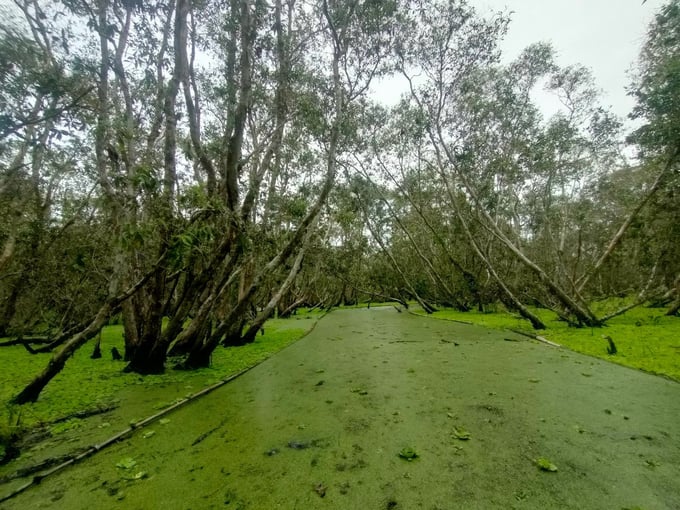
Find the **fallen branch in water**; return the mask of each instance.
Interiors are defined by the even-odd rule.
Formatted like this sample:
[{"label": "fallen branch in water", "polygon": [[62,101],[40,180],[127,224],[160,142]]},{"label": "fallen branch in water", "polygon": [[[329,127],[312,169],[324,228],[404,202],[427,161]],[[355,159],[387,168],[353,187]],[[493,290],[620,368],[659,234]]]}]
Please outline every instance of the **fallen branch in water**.
[{"label": "fallen branch in water", "polygon": [[73,413],[69,415],[61,417],[49,423],[54,424],[63,422],[69,420],[73,418],[82,419],[97,415],[106,413],[111,411],[117,408],[119,404],[107,404],[87,409]]},{"label": "fallen branch in water", "polygon": [[0,342],[0,347],[13,346],[17,345],[40,344],[46,344],[52,341],[47,337],[42,336],[38,337],[39,336],[24,337],[20,336],[14,339],[6,341]]},{"label": "fallen branch in water", "polygon": [[554,347],[560,348],[561,345],[551,341],[539,335],[520,330],[509,328],[509,330],[513,332],[533,339]]}]

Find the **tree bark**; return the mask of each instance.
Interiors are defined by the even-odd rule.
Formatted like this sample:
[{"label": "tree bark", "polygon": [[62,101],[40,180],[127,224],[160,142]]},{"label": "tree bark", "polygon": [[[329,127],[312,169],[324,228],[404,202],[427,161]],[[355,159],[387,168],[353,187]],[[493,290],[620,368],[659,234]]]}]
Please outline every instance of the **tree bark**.
[{"label": "tree bark", "polygon": [[77,349],[83,345],[99,331],[104,325],[108,319],[113,309],[111,302],[107,302],[99,311],[91,323],[83,330],[74,336],[66,343],[62,349],[55,354],[41,373],[37,376],[17,395],[10,401],[15,404],[24,404],[30,402],[35,402],[44,388],[51,380],[55,376],[63,369],[67,360]]},{"label": "tree bark", "polygon": [[646,194],[629,214],[621,225],[603,253],[592,268],[585,273],[576,283],[577,292],[582,292],[592,276],[597,273],[602,266],[609,258],[622,239],[628,229],[639,213],[655,194],[661,186],[666,175],[667,175],[680,154],[680,147],[674,151],[674,152],[667,160],[663,168]]},{"label": "tree bark", "polygon": [[470,244],[480,260],[483,262],[489,272],[500,287],[507,298],[508,303],[519,312],[521,316],[530,321],[534,329],[540,330],[546,328],[545,324],[525,306],[516,297],[507,286],[497,273],[494,267],[482,251],[471,232],[458,206],[454,205],[456,213]]},{"label": "tree bark", "polygon": [[668,316],[677,316],[680,309],[680,275],[678,275],[675,280],[674,284],[675,288],[676,299],[675,300],[668,310],[665,315]]},{"label": "tree bark", "polygon": [[246,332],[243,336],[244,343],[250,343],[254,341],[257,333],[262,327],[268,318],[269,318],[283,296],[288,290],[294,281],[301,268],[309,237],[309,233],[306,240],[300,250],[287,277],[281,285],[279,289],[276,293],[259,313]]},{"label": "tree bark", "polygon": [[[117,310],[122,303],[137,293],[153,274],[151,271],[132,287],[122,294],[107,300],[97,313],[93,320],[83,329],[74,334],[59,351],[54,354],[43,371],[30,382],[19,394],[12,398],[11,402],[17,404],[23,404],[36,401],[44,388],[64,367],[68,359],[91,338],[97,334],[106,323],[111,315]],[[120,271],[115,271],[110,284],[110,290],[116,289],[118,285],[117,278]]]}]

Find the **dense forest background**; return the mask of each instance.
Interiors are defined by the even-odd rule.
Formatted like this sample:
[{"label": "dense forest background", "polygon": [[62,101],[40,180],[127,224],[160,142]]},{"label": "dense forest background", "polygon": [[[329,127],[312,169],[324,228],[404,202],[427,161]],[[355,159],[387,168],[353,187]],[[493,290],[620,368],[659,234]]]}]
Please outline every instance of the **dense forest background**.
[{"label": "dense forest background", "polygon": [[[18,337],[31,350],[54,351],[51,362],[15,400],[31,402],[78,348],[114,319],[124,324],[126,369],[144,374],[163,372],[169,353],[183,355],[185,368],[206,367],[215,348],[252,342],[268,317],[289,315],[299,306],[328,307],[365,301],[417,302],[427,311],[441,306],[482,310],[501,302],[540,329],[546,327],[531,309],[547,307],[574,326],[597,327],[633,306],[652,302],[676,316],[680,307],[680,153],[680,1],[671,0],[650,25],[629,90],[637,105],[630,115],[637,127],[632,133],[599,103],[597,87],[586,67],[557,65],[554,48],[541,42],[527,48],[513,63],[501,64],[499,45],[511,19],[503,12],[484,18],[467,1],[369,0],[167,0],[13,0],[0,27],[0,336]],[[373,82],[398,75],[410,86],[396,107],[379,103]],[[531,93],[541,86],[558,97],[564,109],[550,118],[544,118]],[[627,308],[596,316],[592,303],[613,296],[629,296]],[[30,338],[47,341],[35,350]]]}]

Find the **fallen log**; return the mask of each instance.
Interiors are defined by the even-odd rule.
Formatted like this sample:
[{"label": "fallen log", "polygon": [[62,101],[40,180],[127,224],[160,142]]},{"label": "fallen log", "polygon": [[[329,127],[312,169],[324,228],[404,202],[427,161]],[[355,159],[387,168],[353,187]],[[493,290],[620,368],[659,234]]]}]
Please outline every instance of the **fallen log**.
[{"label": "fallen log", "polygon": [[20,345],[39,344],[47,344],[51,342],[50,338],[43,336],[39,336],[23,337],[21,336],[11,340],[0,342],[0,347]]}]

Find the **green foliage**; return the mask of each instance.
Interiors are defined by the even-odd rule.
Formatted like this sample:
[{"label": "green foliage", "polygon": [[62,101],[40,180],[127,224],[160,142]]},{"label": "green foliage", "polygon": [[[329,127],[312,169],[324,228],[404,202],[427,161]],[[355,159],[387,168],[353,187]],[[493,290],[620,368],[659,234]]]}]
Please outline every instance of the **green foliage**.
[{"label": "green foliage", "polygon": [[116,467],[127,470],[131,469],[137,465],[137,463],[135,459],[131,457],[126,457],[122,459],[116,464]]},{"label": "green foliage", "polygon": [[416,451],[413,447],[406,447],[404,448],[398,452],[398,456],[403,459],[409,461],[411,461],[419,457],[418,453]]},{"label": "green foliage", "polygon": [[550,472],[557,472],[558,470],[557,466],[548,459],[543,457],[541,457],[534,460],[534,462],[539,469],[543,471]]},{"label": "green foliage", "polygon": [[453,436],[455,439],[462,440],[468,440],[472,437],[471,436],[470,432],[464,429],[464,428],[460,426],[457,426],[453,428]]},{"label": "green foliage", "polygon": [[630,116],[636,119],[643,119],[648,122],[636,131],[631,138],[645,148],[655,152],[667,149],[677,150],[680,146],[680,0],[671,0],[658,13],[648,32],[647,39],[640,57],[638,76],[631,92],[637,101],[637,105]]}]

